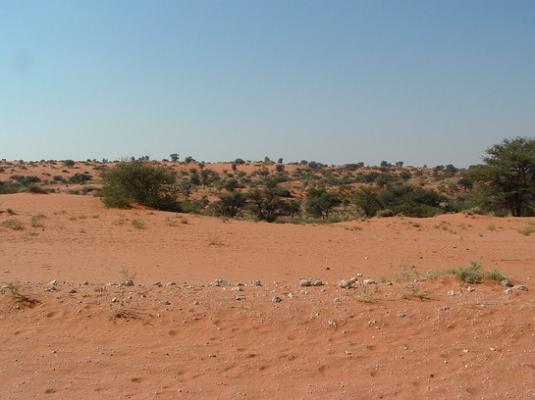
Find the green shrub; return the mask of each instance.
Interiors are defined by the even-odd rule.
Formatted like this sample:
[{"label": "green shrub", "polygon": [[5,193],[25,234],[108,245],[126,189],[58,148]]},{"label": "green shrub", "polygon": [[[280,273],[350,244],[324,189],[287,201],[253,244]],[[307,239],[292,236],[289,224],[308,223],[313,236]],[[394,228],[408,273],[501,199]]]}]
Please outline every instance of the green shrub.
[{"label": "green shrub", "polygon": [[40,177],[34,176],[30,176],[14,175],[10,177],[12,178],[11,179],[17,182],[21,185],[24,186],[28,186],[36,183],[40,183],[41,181]]},{"label": "green shrub", "polygon": [[315,217],[320,217],[323,219],[328,219],[330,211],[341,203],[341,200],[334,194],[329,192],[324,189],[311,189],[308,193],[305,203],[305,206],[307,213]]},{"label": "green shrub", "polygon": [[88,181],[92,178],[90,174],[86,173],[76,173],[76,174],[72,176],[68,179],[68,183],[73,184],[82,184]]},{"label": "green shrub", "polygon": [[103,187],[101,191],[102,200],[107,207],[127,208],[133,203],[138,203],[156,209],[170,211],[180,211],[180,206],[176,199],[176,176],[174,172],[162,167],[153,166],[144,161],[131,161],[129,162],[121,162],[114,168],[103,174]]},{"label": "green shrub", "polygon": [[0,194],[12,194],[17,193],[21,190],[21,186],[20,184],[16,182],[12,182],[8,181],[9,182],[4,182],[0,181]]},{"label": "green shrub", "polygon": [[384,207],[390,209],[396,214],[401,214],[412,217],[431,217],[445,211],[442,205],[447,203],[447,198],[433,190],[417,187],[410,185],[395,185],[390,186],[383,190],[380,197],[380,201]]},{"label": "green shrub", "polygon": [[38,185],[31,185],[27,188],[27,192],[35,194],[48,194],[48,191]]},{"label": "green shrub", "polygon": [[243,206],[246,204],[246,198],[242,193],[238,192],[230,192],[232,193],[222,195],[219,200],[213,203],[214,211],[219,215],[229,217],[235,217]]},{"label": "green shrub", "polygon": [[373,188],[367,187],[363,187],[353,192],[353,202],[357,207],[366,217],[370,218],[376,215],[383,207],[381,203],[380,196],[379,192]]},{"label": "green shrub", "polygon": [[471,284],[479,283],[484,279],[484,274],[482,270],[481,265],[475,262],[471,262],[469,266],[465,267],[461,267],[451,271],[454,275],[460,278],[463,282]]},{"label": "green shrub", "polygon": [[391,217],[395,216],[394,212],[392,210],[388,209],[382,209],[384,210],[379,210],[376,215],[378,216],[376,217],[383,217],[381,218]]},{"label": "green shrub", "polygon": [[495,269],[487,273],[486,277],[491,280],[499,282],[503,280],[507,279],[501,272]]}]

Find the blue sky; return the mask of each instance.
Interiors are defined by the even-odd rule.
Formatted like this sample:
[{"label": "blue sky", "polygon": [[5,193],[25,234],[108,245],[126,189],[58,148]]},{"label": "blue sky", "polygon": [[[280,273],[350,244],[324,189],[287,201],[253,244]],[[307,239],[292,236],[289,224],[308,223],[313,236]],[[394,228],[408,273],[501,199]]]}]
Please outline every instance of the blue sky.
[{"label": "blue sky", "polygon": [[328,163],[398,161],[416,165],[453,163],[461,166],[479,162],[485,148],[510,136],[535,136],[535,1],[312,1],[237,1],[15,1],[0,0],[0,158],[17,159],[114,158],[145,155],[160,159],[174,152],[208,161],[283,157],[286,161],[314,160]]}]

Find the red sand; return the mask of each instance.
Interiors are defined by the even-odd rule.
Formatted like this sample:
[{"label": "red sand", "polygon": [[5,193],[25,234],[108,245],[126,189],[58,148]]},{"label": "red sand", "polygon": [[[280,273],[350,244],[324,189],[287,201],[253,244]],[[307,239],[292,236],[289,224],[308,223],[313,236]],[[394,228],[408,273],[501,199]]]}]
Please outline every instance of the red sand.
[{"label": "red sand", "polygon": [[[535,398],[535,295],[531,284],[535,266],[535,234],[525,236],[518,232],[535,220],[449,215],[430,219],[388,218],[328,225],[290,225],[259,223],[141,210],[108,210],[96,198],[85,196],[16,194],[0,196],[0,223],[13,217],[23,223],[23,231],[0,227],[0,283],[17,282],[22,293],[40,301],[36,306],[16,308],[6,288],[0,296],[0,399],[56,398],[220,399],[524,399]],[[515,282],[527,285],[530,291],[515,290],[509,295],[496,283],[477,284],[473,293],[452,278],[416,283],[418,289],[406,289],[405,275],[463,266],[473,260],[481,263],[486,270],[497,268]],[[245,286],[242,292],[207,285],[217,277],[248,284],[251,279],[261,279],[263,287]],[[358,275],[377,279],[378,284],[349,290],[337,288],[338,280]],[[299,288],[299,278],[321,278],[326,285],[318,288]],[[123,281],[125,273],[145,287],[123,287],[107,284]],[[46,292],[47,281],[60,280],[58,290]],[[31,217],[41,214],[38,223],[31,227]],[[394,286],[381,283],[381,278],[395,280]],[[134,228],[132,220],[141,221],[143,229]],[[272,303],[273,296],[281,296],[282,302]],[[164,288],[150,286],[160,280]],[[8,216],[8,207],[17,214]]]}]

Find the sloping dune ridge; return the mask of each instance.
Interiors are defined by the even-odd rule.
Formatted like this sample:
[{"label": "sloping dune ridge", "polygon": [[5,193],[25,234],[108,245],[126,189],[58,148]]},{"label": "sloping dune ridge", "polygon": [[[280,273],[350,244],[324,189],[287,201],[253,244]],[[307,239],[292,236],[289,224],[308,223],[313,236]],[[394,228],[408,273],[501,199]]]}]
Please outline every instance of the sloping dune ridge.
[{"label": "sloping dune ridge", "polygon": [[[270,224],[137,209],[125,210],[106,209],[96,197],[61,194],[17,194],[0,196],[0,399],[124,399],[535,399],[535,238],[526,228],[535,224],[535,218],[500,218],[454,214],[425,219],[395,217],[321,225]],[[515,285],[511,289],[489,279],[470,285],[443,271],[473,263],[480,263],[486,272],[497,269]],[[321,279],[322,286],[300,286],[302,279]],[[352,288],[341,288],[338,281],[357,278]]]}]

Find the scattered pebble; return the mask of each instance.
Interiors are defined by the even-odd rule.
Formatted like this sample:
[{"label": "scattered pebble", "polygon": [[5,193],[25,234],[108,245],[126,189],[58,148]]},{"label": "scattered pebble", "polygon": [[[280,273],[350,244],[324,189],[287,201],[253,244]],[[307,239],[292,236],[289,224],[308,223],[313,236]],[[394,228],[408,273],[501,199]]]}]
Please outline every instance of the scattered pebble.
[{"label": "scattered pebble", "polygon": [[500,284],[505,287],[512,287],[514,286],[511,282],[510,280],[506,279],[500,281]]},{"label": "scattered pebble", "polygon": [[528,291],[528,290],[527,286],[523,285],[515,285],[514,287],[513,285],[513,290],[515,290]]},{"label": "scattered pebble", "polygon": [[131,279],[129,279],[124,281],[120,284],[123,286],[134,286],[134,281]]},{"label": "scattered pebble", "polygon": [[250,281],[250,284],[253,286],[262,286],[261,283],[261,281],[257,279],[254,279]]},{"label": "scattered pebble", "polygon": [[364,279],[363,282],[364,285],[369,285],[376,284],[376,281],[373,279]]},{"label": "scattered pebble", "polygon": [[322,286],[323,284],[323,282],[319,279],[303,279],[299,281],[299,286],[303,287],[318,286]]},{"label": "scattered pebble", "polygon": [[338,286],[341,288],[348,289],[354,287],[356,283],[359,280],[356,278],[352,278],[347,280],[345,279],[341,280],[338,282]]},{"label": "scattered pebble", "polygon": [[455,291],[453,290],[449,290],[447,293],[448,296],[455,296]]},{"label": "scattered pebble", "polygon": [[220,278],[218,278],[210,283],[211,286],[221,287],[222,286],[229,286],[230,284],[227,280]]},{"label": "scattered pebble", "polygon": [[77,293],[77,289],[75,288],[71,288],[69,291],[70,294],[73,294]]},{"label": "scattered pebble", "polygon": [[272,299],[273,304],[274,303],[278,303],[282,302],[282,298],[278,296],[274,296]]}]

